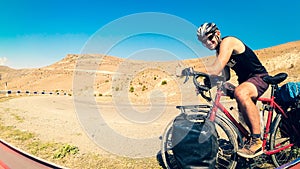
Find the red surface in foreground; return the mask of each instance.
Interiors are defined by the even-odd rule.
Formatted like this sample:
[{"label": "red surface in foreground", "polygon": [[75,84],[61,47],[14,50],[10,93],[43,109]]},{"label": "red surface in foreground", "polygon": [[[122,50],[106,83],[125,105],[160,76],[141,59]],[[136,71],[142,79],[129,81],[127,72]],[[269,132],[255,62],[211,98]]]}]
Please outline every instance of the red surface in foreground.
[{"label": "red surface in foreground", "polygon": [[[62,167],[55,165],[43,160],[37,158],[19,150],[15,148],[1,140],[0,141],[0,169],[62,169]],[[300,169],[300,159],[298,159],[289,164],[284,165],[276,169]]]},{"label": "red surface in foreground", "polygon": [[19,150],[15,148],[0,140],[0,169],[42,169],[63,168],[61,167],[60,167],[45,161],[37,158]]}]

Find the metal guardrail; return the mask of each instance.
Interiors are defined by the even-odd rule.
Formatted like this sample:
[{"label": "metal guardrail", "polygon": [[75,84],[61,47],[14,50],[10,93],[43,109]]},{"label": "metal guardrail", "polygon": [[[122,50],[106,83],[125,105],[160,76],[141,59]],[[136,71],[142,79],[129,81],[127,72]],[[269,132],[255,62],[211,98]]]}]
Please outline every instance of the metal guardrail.
[{"label": "metal guardrail", "polygon": [[10,95],[14,94],[17,95],[23,94],[30,95],[63,95],[67,96],[68,95],[70,96],[71,94],[64,92],[49,92],[41,91],[43,92],[37,91],[23,91],[19,90],[15,91],[11,90],[0,90],[0,95],[3,94],[7,96]]}]

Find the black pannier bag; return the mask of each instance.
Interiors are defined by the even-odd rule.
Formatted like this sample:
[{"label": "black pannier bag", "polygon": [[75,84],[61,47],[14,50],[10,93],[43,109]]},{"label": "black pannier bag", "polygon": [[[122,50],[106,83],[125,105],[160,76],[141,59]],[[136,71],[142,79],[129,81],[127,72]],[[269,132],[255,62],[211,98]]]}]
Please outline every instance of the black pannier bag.
[{"label": "black pannier bag", "polygon": [[[300,100],[298,100],[294,105],[288,108],[287,107],[286,114],[289,117],[287,118],[286,118],[282,116],[282,122],[280,127],[281,135],[284,137],[289,137],[296,142],[297,142],[298,146],[300,146],[300,138],[298,134],[293,131],[297,130],[299,135],[300,127]],[[291,128],[294,127],[294,129]]]},{"label": "black pannier bag", "polygon": [[295,103],[299,100],[300,96],[300,82],[289,82],[285,84],[278,88],[275,97],[276,95],[276,102],[280,104],[283,108],[289,108],[287,107],[295,106]]},{"label": "black pannier bag", "polygon": [[184,169],[191,168],[208,168],[212,169],[215,167],[218,149],[217,135],[214,123],[207,119],[207,120],[200,116],[195,115],[179,114],[175,119],[173,123],[172,138],[172,143],[174,156],[179,167]]},{"label": "black pannier bag", "polygon": [[[286,118],[282,117],[282,123],[280,127],[282,135],[284,136],[291,137],[297,137],[291,128],[291,124],[293,124],[295,128],[299,131],[300,129],[300,82],[288,82],[282,86],[278,89],[275,96],[276,98],[275,100],[287,114],[288,118]],[[298,139],[294,138],[297,140],[300,140],[298,137]]]}]

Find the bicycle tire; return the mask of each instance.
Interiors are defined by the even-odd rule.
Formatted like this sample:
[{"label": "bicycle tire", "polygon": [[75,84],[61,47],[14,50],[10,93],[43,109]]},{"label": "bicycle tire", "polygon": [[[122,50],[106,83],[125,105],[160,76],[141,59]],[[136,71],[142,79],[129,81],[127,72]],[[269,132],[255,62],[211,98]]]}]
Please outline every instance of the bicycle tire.
[{"label": "bicycle tire", "polygon": [[167,126],[162,136],[162,141],[161,139],[162,144],[161,147],[161,151],[160,151],[163,164],[163,166],[162,167],[166,169],[180,169],[180,168],[177,163],[172,151],[171,139],[172,127],[173,121],[167,125]]},{"label": "bicycle tire", "polygon": [[270,141],[270,150],[274,150],[276,147],[277,149],[276,145],[280,145],[284,146],[290,144],[290,143],[294,143],[295,144],[291,147],[287,149],[281,151],[275,154],[271,155],[272,160],[275,166],[278,167],[282,165],[290,162],[300,157],[300,149],[299,145],[295,142],[297,138],[294,138],[287,135],[283,133],[284,134],[281,134],[280,127],[282,127],[282,126],[284,122],[283,122],[281,114],[277,114],[275,120],[274,119],[273,131],[271,132]]},{"label": "bicycle tire", "polygon": [[[222,169],[224,168],[229,169],[233,169],[236,167],[237,163],[237,156],[236,152],[238,148],[238,143],[233,129],[222,119],[217,116],[216,117],[215,122],[218,135],[219,149],[217,156],[217,160],[215,168],[218,169]],[[169,169],[175,169],[179,168],[173,153],[172,150],[172,143],[171,141],[172,135],[171,136],[172,131],[172,127],[173,121],[167,125],[167,126],[162,136],[161,153],[162,159],[164,166],[162,167]],[[226,136],[226,138],[224,138],[224,133]],[[222,134],[222,139],[221,137]]]}]

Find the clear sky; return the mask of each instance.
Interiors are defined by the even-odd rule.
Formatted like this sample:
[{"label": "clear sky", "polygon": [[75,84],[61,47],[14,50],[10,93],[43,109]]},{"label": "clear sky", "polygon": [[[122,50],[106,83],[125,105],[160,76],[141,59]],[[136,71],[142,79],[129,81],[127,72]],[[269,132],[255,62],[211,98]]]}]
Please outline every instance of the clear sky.
[{"label": "clear sky", "polygon": [[[60,60],[70,53],[78,54],[83,52],[88,41],[100,33],[102,28],[117,20],[135,14],[149,12],[162,13],[177,17],[196,27],[200,25],[204,22],[215,22],[220,29],[223,36],[228,35],[236,36],[253,49],[261,49],[293,41],[300,40],[300,24],[299,20],[300,16],[300,1],[296,0],[277,1],[271,0],[234,1],[226,0],[202,1],[204,0],[187,0],[183,1],[173,0],[107,0],[103,1],[99,0],[31,0],[0,0],[0,64],[9,66],[13,68],[29,68],[46,66]],[[135,36],[131,36],[123,39],[108,53],[120,57],[134,57],[138,54],[151,55],[152,52],[157,52],[158,55],[163,53],[171,55],[176,53],[178,59],[184,59],[208,55],[210,51],[204,48],[202,53],[195,56],[183,48],[178,54],[179,49],[176,45],[178,39],[160,34],[150,32]],[[188,30],[177,25],[174,27],[169,26],[168,20],[160,26],[170,30],[173,29],[178,32]],[[193,32],[186,33],[183,41],[187,41],[196,39],[195,29]],[[131,26],[142,25],[147,25],[147,19],[132,24]],[[130,26],[120,26],[118,34],[126,29],[131,29]],[[140,42],[148,42],[144,48],[135,48],[139,45],[144,45]],[[112,31],[110,37],[114,38],[114,33],[117,31]],[[159,59],[155,57],[145,57],[145,61],[150,58]]]}]

